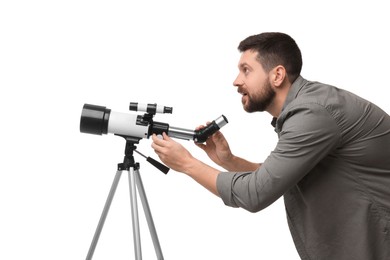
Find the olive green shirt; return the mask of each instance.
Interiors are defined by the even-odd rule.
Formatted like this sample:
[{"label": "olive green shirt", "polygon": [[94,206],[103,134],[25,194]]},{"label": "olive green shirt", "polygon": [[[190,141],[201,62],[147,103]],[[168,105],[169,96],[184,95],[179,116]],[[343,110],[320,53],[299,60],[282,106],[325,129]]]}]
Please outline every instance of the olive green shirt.
[{"label": "olive green shirt", "polygon": [[226,205],[234,207],[241,207],[252,212],[260,211],[275,201],[283,195],[291,234],[301,259],[330,260],[375,260],[390,259],[390,116],[375,105],[347,91],[321,83],[308,81],[300,77],[292,84],[280,116],[272,121],[279,139],[275,148],[257,171],[251,172],[222,172],[217,179],[217,187],[220,195]]}]

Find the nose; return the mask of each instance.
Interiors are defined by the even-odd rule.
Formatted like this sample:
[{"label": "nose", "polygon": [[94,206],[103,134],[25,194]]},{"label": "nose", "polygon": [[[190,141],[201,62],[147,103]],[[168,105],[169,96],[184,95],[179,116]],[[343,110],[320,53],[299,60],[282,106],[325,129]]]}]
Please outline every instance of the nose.
[{"label": "nose", "polygon": [[238,87],[242,86],[244,83],[243,84],[243,80],[240,79],[240,75],[239,74],[233,82],[233,86]]}]

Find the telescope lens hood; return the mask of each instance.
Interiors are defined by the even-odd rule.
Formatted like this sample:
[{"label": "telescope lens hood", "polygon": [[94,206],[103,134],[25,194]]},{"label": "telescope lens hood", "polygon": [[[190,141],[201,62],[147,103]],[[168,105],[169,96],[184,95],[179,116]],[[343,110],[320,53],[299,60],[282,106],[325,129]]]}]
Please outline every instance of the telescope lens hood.
[{"label": "telescope lens hood", "polygon": [[108,127],[108,123],[110,115],[111,110],[106,108],[106,107],[88,104],[84,104],[80,121],[80,132],[84,133],[100,135],[107,134]]}]

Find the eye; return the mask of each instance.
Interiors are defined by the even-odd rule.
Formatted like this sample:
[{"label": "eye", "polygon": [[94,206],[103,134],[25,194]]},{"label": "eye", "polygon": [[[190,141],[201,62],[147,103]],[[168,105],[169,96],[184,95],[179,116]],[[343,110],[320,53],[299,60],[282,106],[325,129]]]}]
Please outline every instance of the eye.
[{"label": "eye", "polygon": [[243,70],[243,72],[246,76],[249,72],[249,68],[248,67],[244,67]]}]

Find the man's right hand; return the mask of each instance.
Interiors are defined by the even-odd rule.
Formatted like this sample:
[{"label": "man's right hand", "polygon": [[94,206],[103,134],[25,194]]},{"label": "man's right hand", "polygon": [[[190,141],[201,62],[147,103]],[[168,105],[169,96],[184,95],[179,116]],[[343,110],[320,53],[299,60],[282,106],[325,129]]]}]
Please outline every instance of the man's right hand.
[{"label": "man's right hand", "polygon": [[[205,151],[211,160],[228,171],[234,172],[241,171],[239,172],[248,171],[253,171],[257,169],[261,166],[261,163],[256,163],[248,161],[245,159],[233,155],[231,151],[228,143],[226,139],[223,134],[219,131],[216,132],[206,140],[205,144],[200,143],[196,143],[196,145]],[[199,126],[196,130],[200,129],[205,126]]]},{"label": "man's right hand", "polygon": [[[233,157],[234,157],[231,151],[228,143],[223,134],[219,131],[215,133],[207,139],[205,143],[196,143],[196,145],[206,152],[210,159],[217,164],[222,167],[226,169],[229,162],[231,162]],[[199,130],[204,126],[200,126],[195,130]]]}]

